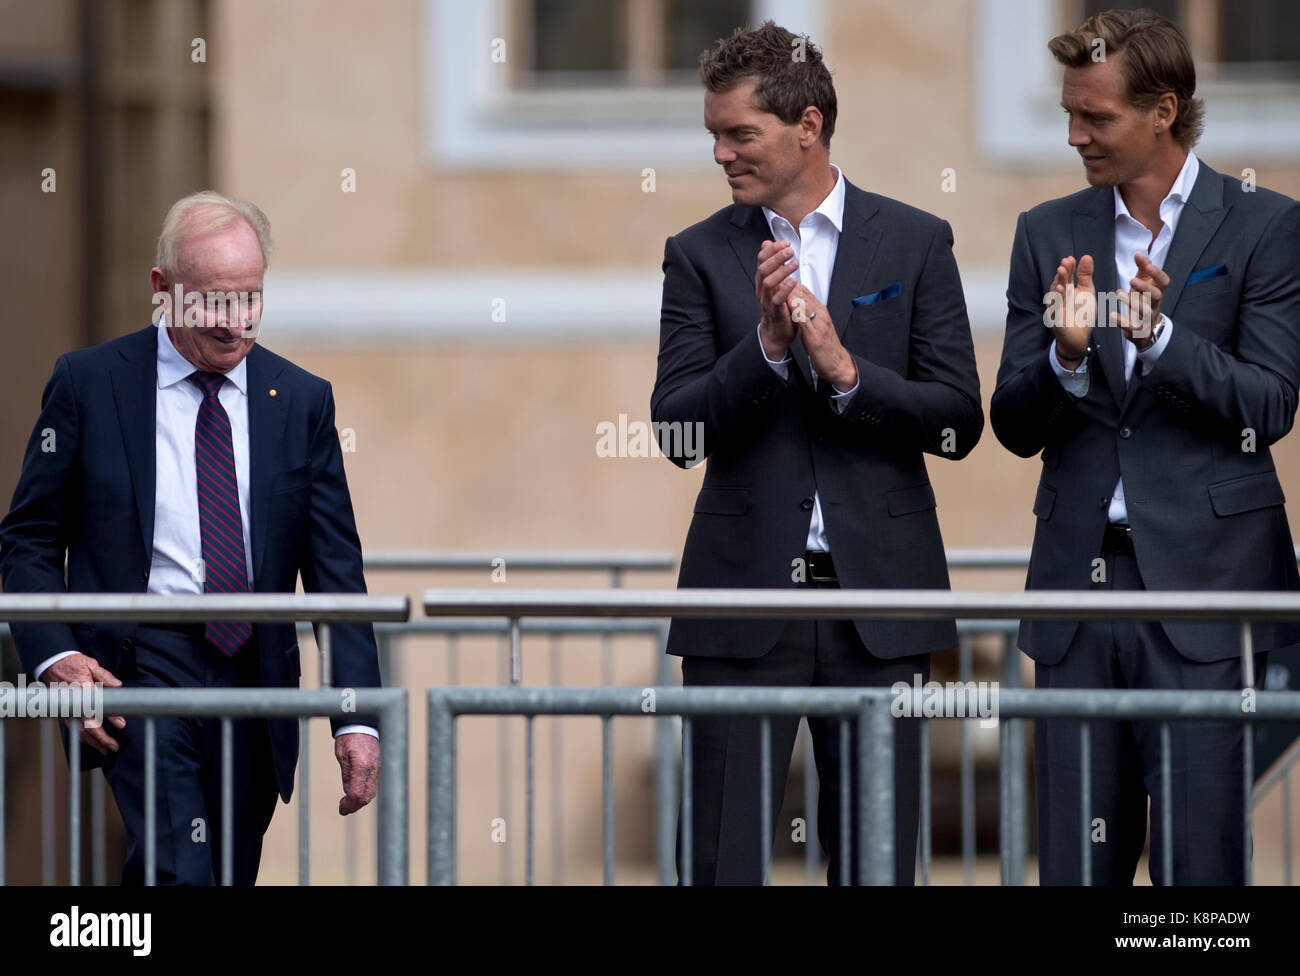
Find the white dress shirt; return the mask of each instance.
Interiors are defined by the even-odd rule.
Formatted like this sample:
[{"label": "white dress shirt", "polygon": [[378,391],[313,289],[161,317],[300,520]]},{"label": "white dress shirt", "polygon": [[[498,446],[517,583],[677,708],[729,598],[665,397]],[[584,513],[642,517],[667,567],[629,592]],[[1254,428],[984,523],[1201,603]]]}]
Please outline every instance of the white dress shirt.
[{"label": "white dress shirt", "polygon": [[[204,594],[202,549],[195,454],[195,430],[203,393],[189,378],[197,369],[177,351],[167,331],[165,317],[158,322],[155,451],[155,502],[152,556],[146,593],[157,595],[200,595]],[[228,372],[217,396],[230,421],[249,591],[253,593],[253,578],[250,509],[250,461],[246,358]],[[38,676],[55,662],[79,651],[67,651],[48,658],[35,670]],[[344,726],[337,734],[359,731],[377,735],[377,731],[367,726]]]},{"label": "white dress shirt", "polygon": [[[817,208],[802,219],[797,233],[787,219],[766,207],[762,208],[774,241],[788,241],[792,246],[794,259],[800,263],[793,276],[802,284],[825,306],[842,228],[846,190],[844,177],[838,167],[831,165],[836,177],[835,186]],[[819,495],[816,491],[806,545],[807,549],[830,551]],[[851,390],[841,393],[832,386],[831,402],[841,414],[860,385],[860,380]],[[789,379],[790,356],[779,362],[770,360],[763,349],[764,360],[785,380]],[[820,379],[813,368],[812,373],[814,385],[819,383]]]},{"label": "white dress shirt", "polygon": [[[1160,204],[1161,229],[1153,238],[1149,230],[1131,215],[1118,188],[1113,189],[1115,208],[1115,261],[1117,290],[1129,291],[1128,283],[1138,274],[1135,253],[1144,251],[1152,262],[1163,270],[1181,214],[1194,186],[1199,168],[1197,157],[1190,150],[1168,194]],[[1140,361],[1145,370],[1151,370],[1169,343],[1174,327],[1173,319],[1162,313],[1164,323],[1159,338],[1145,350],[1139,351],[1133,342],[1124,340],[1125,382],[1131,381],[1136,363]],[[1058,359],[1055,339],[1048,352],[1053,371],[1067,392],[1077,397],[1086,396],[1090,386],[1086,357],[1075,371],[1067,370]],[[1124,525],[1129,521],[1121,476],[1117,483],[1108,508],[1108,521]],[[1112,327],[1110,323],[1097,322],[1095,327]]]}]

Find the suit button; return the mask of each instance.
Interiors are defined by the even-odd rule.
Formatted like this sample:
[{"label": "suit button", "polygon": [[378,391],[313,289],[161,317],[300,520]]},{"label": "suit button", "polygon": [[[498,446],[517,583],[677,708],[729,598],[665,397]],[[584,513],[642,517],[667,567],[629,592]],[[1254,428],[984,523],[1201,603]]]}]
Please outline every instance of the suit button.
[{"label": "suit button", "polygon": [[1102,497],[1099,501],[1098,506],[1100,509],[1104,509],[1108,507],[1109,501],[1109,497]]},{"label": "suit button", "polygon": [[811,511],[814,506],[814,502],[812,498],[804,498],[800,504],[801,509],[805,511]]},{"label": "suit button", "polygon": [[122,639],[121,646],[122,651],[129,653],[133,650],[133,642],[129,639]]},{"label": "suit button", "polygon": [[1132,432],[1130,428],[1124,425],[1119,431],[1119,436],[1123,439],[1127,439],[1132,436]]}]

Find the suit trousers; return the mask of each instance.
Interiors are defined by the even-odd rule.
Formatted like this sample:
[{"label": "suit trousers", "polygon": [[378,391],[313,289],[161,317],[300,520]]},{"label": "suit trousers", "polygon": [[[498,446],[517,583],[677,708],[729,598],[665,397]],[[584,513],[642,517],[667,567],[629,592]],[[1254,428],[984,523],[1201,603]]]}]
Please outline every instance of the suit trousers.
[{"label": "suit trousers", "polygon": [[[800,717],[771,716],[771,793],[769,797],[773,835],[761,837],[761,719],[756,716],[700,716],[692,722],[692,798],[691,879],[693,884],[761,884],[763,850],[772,846],[776,832],[790,826],[777,823]],[[881,659],[870,654],[850,621],[791,620],[773,649],[758,658],[683,657],[683,683],[687,686],[775,686],[888,687],[901,680],[910,686],[918,674],[922,683],[929,680],[930,654]],[[850,782],[841,783],[840,719],[808,719],[820,784],[817,829],[822,851],[829,860],[828,883],[857,882],[857,805],[854,793],[858,759],[856,722],[849,720]],[[901,720],[895,725],[896,877],[900,884],[913,883],[919,818],[919,721]],[[850,795],[850,878],[840,879],[840,791]],[[682,819],[679,813],[677,844],[678,877],[682,879]]]},{"label": "suit trousers", "polygon": [[[1243,884],[1245,875],[1243,828],[1243,724],[1239,722],[1170,721],[1173,878],[1163,877],[1163,798],[1160,721],[1154,720],[1089,722],[1091,794],[1088,825],[1092,883],[1131,886],[1146,842],[1149,801],[1151,829],[1149,871],[1153,884]],[[1240,657],[1205,663],[1181,657],[1157,621],[1082,621],[1065,657],[1056,665],[1036,664],[1037,688],[1098,688],[1240,690],[1243,685]],[[1041,884],[1080,884],[1082,880],[1082,837],[1081,722],[1065,718],[1035,721],[1035,768],[1039,834]],[[1108,579],[1092,588],[1139,592],[1145,588],[1132,553],[1103,554]],[[1264,675],[1267,654],[1255,654],[1255,675]]]},{"label": "suit trousers", "polygon": [[[156,768],[156,879],[158,884],[210,885],[221,881],[222,848],[221,767],[221,718],[155,717]],[[261,686],[260,659],[255,635],[231,658],[206,641],[201,625],[194,627],[140,626],[135,638],[136,674],[122,679],[125,686],[147,688],[225,688]],[[272,818],[278,793],[265,719],[232,719],[232,883],[253,885],[257,875],[263,836]],[[119,751],[106,759],[103,769],[126,828],[127,853],[122,875],[123,885],[142,885],[145,871],[144,760],[145,716],[128,717],[125,730],[104,725],[119,741]]]}]

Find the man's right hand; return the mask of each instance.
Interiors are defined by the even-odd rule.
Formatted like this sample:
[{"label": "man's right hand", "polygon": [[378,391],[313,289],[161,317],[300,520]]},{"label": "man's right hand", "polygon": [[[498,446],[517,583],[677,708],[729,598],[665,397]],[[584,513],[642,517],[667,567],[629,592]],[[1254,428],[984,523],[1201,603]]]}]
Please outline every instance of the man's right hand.
[{"label": "man's right hand", "polygon": [[1097,299],[1093,281],[1094,263],[1091,255],[1085,255],[1077,261],[1073,256],[1064,257],[1058,268],[1050,290],[1058,296],[1057,305],[1061,313],[1052,317],[1051,322],[1056,342],[1058,360],[1066,369],[1076,369],[1085,356],[1097,315]]},{"label": "man's right hand", "polygon": [[[39,680],[46,684],[57,682],[88,687],[98,683],[106,687],[122,687],[122,682],[90,656],[78,653],[61,659],[52,664],[39,676]],[[91,719],[78,719],[80,740],[103,755],[119,750],[118,742]],[[119,729],[126,727],[122,716],[111,716],[108,721]],[[66,719],[64,724],[71,725]]]},{"label": "man's right hand", "polygon": [[798,281],[792,274],[798,267],[798,261],[793,258],[793,248],[789,242],[764,241],[760,248],[755,279],[756,293],[761,310],[760,337],[767,359],[778,362],[785,359],[789,348],[797,333],[797,325],[793,322],[786,303]]}]

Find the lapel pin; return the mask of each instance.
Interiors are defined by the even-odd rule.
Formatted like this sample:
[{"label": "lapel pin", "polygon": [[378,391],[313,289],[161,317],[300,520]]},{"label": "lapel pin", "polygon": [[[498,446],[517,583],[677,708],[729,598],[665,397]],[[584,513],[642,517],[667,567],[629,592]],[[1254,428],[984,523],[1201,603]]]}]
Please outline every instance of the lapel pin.
[{"label": "lapel pin", "polygon": [[272,398],[277,396],[277,391],[274,387],[269,390],[269,394]]}]

